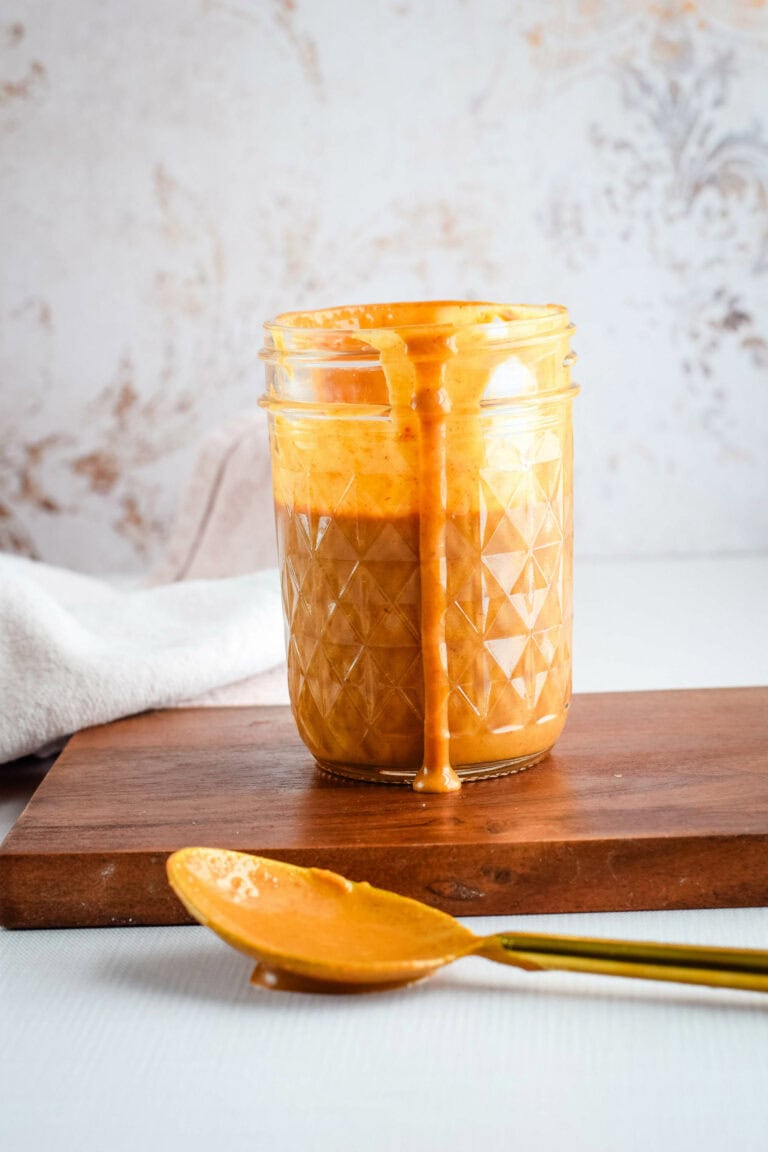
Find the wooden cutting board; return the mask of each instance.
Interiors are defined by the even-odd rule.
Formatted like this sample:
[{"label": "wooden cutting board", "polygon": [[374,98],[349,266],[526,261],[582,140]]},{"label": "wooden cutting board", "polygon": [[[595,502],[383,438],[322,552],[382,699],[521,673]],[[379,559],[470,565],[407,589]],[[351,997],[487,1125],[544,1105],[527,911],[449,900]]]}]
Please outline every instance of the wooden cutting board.
[{"label": "wooden cutting board", "polygon": [[326,867],[420,899],[458,915],[759,905],[768,902],[768,688],[577,695],[564,735],[550,758],[522,774],[466,786],[457,794],[424,797],[405,788],[350,783],[321,773],[299,741],[288,708],[203,709],[150,713],[82,732],[70,741],[0,849],[0,923],[12,927],[174,924],[189,920],[165,881],[165,858],[183,845],[222,846],[265,854],[301,864]]}]

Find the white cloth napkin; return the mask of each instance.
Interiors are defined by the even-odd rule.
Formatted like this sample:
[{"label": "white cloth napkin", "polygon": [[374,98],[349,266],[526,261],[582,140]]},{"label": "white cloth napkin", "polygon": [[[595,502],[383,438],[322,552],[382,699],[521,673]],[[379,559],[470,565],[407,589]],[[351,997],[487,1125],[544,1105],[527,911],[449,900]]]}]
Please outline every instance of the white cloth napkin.
[{"label": "white cloth napkin", "polygon": [[[275,568],[223,579],[185,581],[147,588],[115,587],[108,582],[14,556],[0,554],[0,763],[39,751],[79,729],[151,708],[168,706],[272,669],[284,659],[283,629],[278,578]],[[234,700],[220,692],[193,703],[271,702],[281,698],[284,672],[266,676],[266,693],[254,692],[254,680],[234,685]]]},{"label": "white cloth napkin", "polygon": [[152,583],[102,580],[13,556],[0,554],[0,763],[51,747],[78,729],[156,707],[288,703],[279,584],[275,563],[274,528],[268,442],[264,414],[257,410],[245,412],[211,433],[202,446],[163,559],[152,575]]}]

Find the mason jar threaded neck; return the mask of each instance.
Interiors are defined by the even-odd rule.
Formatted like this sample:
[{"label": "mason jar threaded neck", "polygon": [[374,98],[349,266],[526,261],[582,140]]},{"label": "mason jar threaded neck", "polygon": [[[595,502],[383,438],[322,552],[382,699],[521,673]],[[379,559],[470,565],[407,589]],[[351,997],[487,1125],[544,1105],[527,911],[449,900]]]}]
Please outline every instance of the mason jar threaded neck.
[{"label": "mason jar threaded neck", "polygon": [[566,307],[557,304],[531,305],[453,300],[346,306],[283,313],[264,324],[265,342],[259,356],[265,361],[283,363],[292,360],[379,360],[384,345],[391,341],[406,345],[418,359],[444,358],[447,353],[470,354],[560,340],[573,331]]}]

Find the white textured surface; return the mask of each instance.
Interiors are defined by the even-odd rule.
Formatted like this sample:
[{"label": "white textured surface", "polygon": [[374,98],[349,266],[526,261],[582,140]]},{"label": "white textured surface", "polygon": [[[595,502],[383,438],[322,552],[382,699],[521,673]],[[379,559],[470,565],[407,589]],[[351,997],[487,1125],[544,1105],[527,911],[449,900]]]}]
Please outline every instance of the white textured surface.
[{"label": "white textured surface", "polygon": [[703,559],[649,560],[630,562],[576,562],[574,584],[574,692],[649,690],[657,688],[768,685],[768,555]]},{"label": "white textured surface", "polygon": [[[137,1148],[210,1152],[211,1147],[323,1152],[457,1152],[477,1145],[522,1147],[541,1152],[708,1152],[765,1152],[768,1129],[768,997],[562,974],[528,975],[480,961],[464,961],[420,986],[380,996],[343,999],[268,993],[248,987],[249,963],[200,928],[0,933],[0,1015],[3,1037],[0,1076],[0,1145],[12,1152],[132,1152]],[[577,587],[577,685],[583,690],[768,682],[768,617],[764,605],[768,557],[711,561],[581,565]],[[516,922],[525,928],[768,948],[768,908],[691,912],[520,917]],[[514,918],[466,920],[477,931],[499,930]],[[20,806],[22,785],[5,805],[5,820]]]},{"label": "white textured surface", "polygon": [[657,3],[652,0],[482,0],[130,0],[4,0],[0,10],[0,327],[0,544],[64,565],[103,570],[137,568],[157,559],[201,433],[214,422],[253,404],[260,387],[260,322],[278,310],[367,300],[457,296],[565,302],[578,325],[577,526],[581,554],[611,556],[768,549],[768,397],[764,377],[768,356],[768,8],[752,0]]},{"label": "white textured surface", "polygon": [[[768,1007],[765,996],[634,984],[557,974],[530,976],[480,961],[467,961],[410,990],[344,1000],[256,991],[248,987],[249,963],[201,928],[92,930],[7,934],[2,939],[3,1076],[0,1133],[9,1152],[130,1152],[142,1148],[209,1152],[213,1147],[325,1152],[453,1152],[479,1146],[523,1146],[542,1152],[714,1152],[723,1148],[765,1152],[768,1123]],[[538,917],[524,920],[526,927],[740,945],[768,944],[768,912],[737,912]],[[492,919],[472,920],[478,932],[503,926]]]}]

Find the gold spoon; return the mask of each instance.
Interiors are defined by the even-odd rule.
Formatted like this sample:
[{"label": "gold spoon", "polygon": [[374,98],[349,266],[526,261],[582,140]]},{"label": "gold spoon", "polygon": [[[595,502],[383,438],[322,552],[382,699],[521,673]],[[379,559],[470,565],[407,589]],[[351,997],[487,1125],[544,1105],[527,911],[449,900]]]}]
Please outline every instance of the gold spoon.
[{"label": "gold spoon", "polygon": [[321,869],[301,867],[229,850],[192,847],[172,853],[167,864],[169,883],[191,915],[237,949],[258,960],[252,981],[268,988],[322,992],[372,991],[391,988],[424,978],[460,957],[473,955],[532,971],[553,969],[762,991],[768,991],[768,951],[664,944],[530,933],[512,931],[479,937],[447,914],[416,901]]}]

